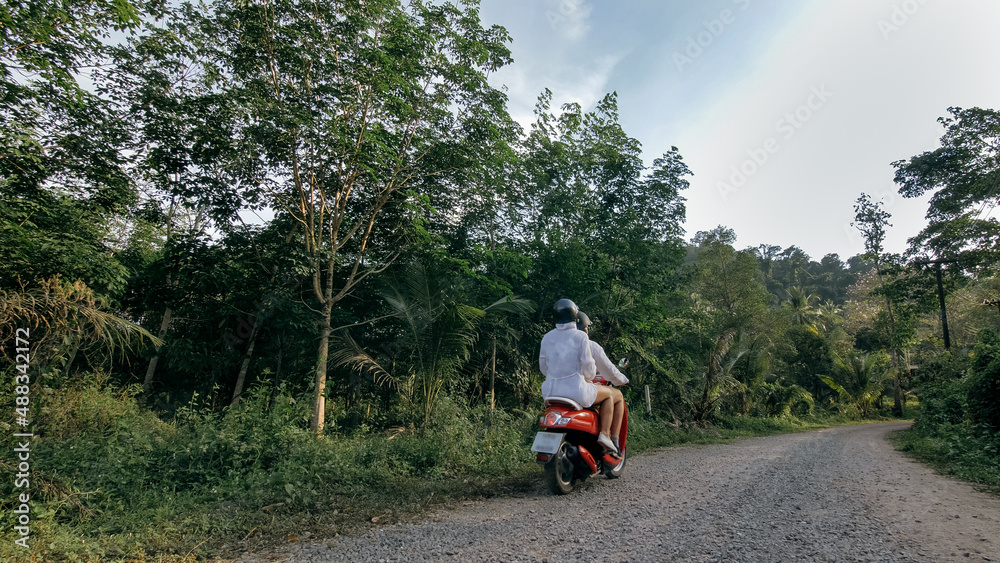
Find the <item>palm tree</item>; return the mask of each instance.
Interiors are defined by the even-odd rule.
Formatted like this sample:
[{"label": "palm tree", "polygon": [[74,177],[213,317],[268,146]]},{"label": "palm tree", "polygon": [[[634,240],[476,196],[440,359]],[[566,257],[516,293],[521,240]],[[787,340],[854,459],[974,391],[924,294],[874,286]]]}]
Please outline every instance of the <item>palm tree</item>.
[{"label": "palm tree", "polygon": [[846,360],[835,355],[835,361],[839,374],[838,381],[831,377],[823,375],[817,376],[839,395],[842,399],[855,405],[861,411],[862,417],[867,417],[871,407],[883,394],[886,382],[891,378],[890,371],[881,368],[868,354],[859,354],[852,351]]},{"label": "palm tree", "polygon": [[401,350],[393,368],[386,369],[345,334],[336,339],[339,345],[330,358],[337,366],[346,366],[370,374],[379,382],[407,390],[412,401],[419,404],[425,426],[429,421],[446,382],[460,375],[460,369],[469,358],[472,348],[479,336],[478,325],[489,314],[506,313],[529,314],[534,308],[530,301],[513,297],[504,297],[482,309],[459,302],[454,296],[461,294],[460,287],[445,280],[429,275],[421,264],[415,263],[408,268],[403,280],[391,282],[382,297],[392,310],[392,315],[402,322],[402,332],[398,342]]},{"label": "palm tree", "polygon": [[795,324],[804,325],[816,331],[818,326],[821,326],[819,320],[822,315],[822,311],[815,306],[820,298],[814,294],[806,294],[802,288],[794,286],[787,289],[788,299],[785,303]]},{"label": "palm tree", "polygon": [[135,323],[108,312],[106,303],[80,280],[70,284],[57,277],[39,282],[38,286],[17,291],[0,291],[0,339],[13,342],[16,329],[29,329],[32,343],[32,362],[43,376],[51,377],[55,376],[68,377],[75,359],[80,352],[96,351],[102,354],[125,353],[139,349],[145,343],[160,346],[163,342]]},{"label": "palm tree", "polygon": [[704,385],[701,399],[694,407],[695,419],[699,421],[706,420],[718,401],[724,397],[726,391],[734,387],[740,388],[746,387],[732,376],[733,369],[741,357],[746,354],[746,349],[739,349],[729,354],[737,335],[736,329],[728,328],[719,337],[709,360],[705,374]]}]

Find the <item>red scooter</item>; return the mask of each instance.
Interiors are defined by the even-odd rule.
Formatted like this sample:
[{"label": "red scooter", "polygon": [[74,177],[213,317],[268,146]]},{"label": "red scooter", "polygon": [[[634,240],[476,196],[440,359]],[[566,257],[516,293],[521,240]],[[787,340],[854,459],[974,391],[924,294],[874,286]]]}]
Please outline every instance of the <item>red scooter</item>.
[{"label": "red scooter", "polygon": [[[531,451],[536,452],[536,461],[544,466],[548,485],[553,494],[567,494],[573,490],[574,483],[602,473],[609,478],[618,478],[622,473],[626,462],[628,415],[626,404],[619,437],[619,454],[605,453],[603,447],[596,442],[600,432],[597,405],[585,409],[569,398],[551,397],[545,401],[546,408],[539,421],[542,428],[536,435]],[[609,385],[602,377],[596,377],[593,383]]]}]

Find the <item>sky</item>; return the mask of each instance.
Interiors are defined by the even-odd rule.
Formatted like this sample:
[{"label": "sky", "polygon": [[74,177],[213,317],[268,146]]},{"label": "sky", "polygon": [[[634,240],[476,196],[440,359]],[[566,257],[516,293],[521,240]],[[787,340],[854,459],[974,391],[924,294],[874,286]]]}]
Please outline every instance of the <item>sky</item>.
[{"label": "sky", "polygon": [[880,201],[892,216],[885,244],[889,252],[902,252],[924,225],[928,198],[904,199],[895,191],[893,163],[937,148],[944,129],[938,121],[952,107],[1000,108],[1000,0],[571,0],[482,0],[480,15],[484,25],[500,24],[510,32],[513,63],[491,75],[491,84],[506,87],[511,115],[527,128],[537,96],[547,87],[553,92],[553,107],[573,101],[590,110],[607,92],[617,91],[621,123],[626,133],[642,142],[646,165],[675,145],[694,174],[684,195],[687,200],[686,237],[723,225],[736,231],[738,249],[764,244],[799,247],[816,260],[835,252],[844,260],[865,251],[863,239],[851,225],[854,203],[863,192]]}]

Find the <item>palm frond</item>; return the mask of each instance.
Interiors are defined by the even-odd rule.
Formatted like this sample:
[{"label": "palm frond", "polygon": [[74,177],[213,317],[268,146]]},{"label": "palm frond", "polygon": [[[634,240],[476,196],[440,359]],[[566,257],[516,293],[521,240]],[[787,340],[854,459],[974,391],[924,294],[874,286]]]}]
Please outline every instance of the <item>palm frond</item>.
[{"label": "palm frond", "polygon": [[391,373],[381,366],[378,361],[362,349],[352,337],[345,331],[340,331],[331,337],[332,351],[329,356],[329,360],[337,367],[347,367],[362,375],[370,375],[376,384],[390,387],[395,384],[395,379]]},{"label": "palm frond", "polygon": [[0,291],[0,338],[6,339],[18,328],[28,328],[43,333],[33,338],[37,345],[57,346],[68,339],[74,340],[81,346],[101,346],[122,356],[146,343],[156,347],[162,346],[163,342],[141,326],[107,311],[107,304],[80,280],[70,285],[65,283],[58,277],[41,281],[37,287],[12,292]]},{"label": "palm frond", "polygon": [[840,384],[835,381],[832,377],[824,375],[817,375],[816,377],[822,381],[833,390],[838,393],[841,398],[849,400],[853,398]]},{"label": "palm frond", "polygon": [[534,302],[530,300],[513,296],[506,296],[497,300],[485,308],[486,313],[505,313],[519,315],[527,315],[533,313],[537,308]]}]

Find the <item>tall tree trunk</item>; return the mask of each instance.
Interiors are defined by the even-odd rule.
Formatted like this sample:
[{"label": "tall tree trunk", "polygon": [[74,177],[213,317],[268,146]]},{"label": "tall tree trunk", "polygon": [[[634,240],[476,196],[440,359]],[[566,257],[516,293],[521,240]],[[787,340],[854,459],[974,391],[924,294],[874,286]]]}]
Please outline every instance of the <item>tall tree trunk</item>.
[{"label": "tall tree trunk", "polygon": [[[151,359],[146,372],[143,385],[143,403],[149,398],[152,390],[152,384],[160,355],[160,348],[157,348],[156,352]],[[173,221],[176,210],[176,196],[172,196],[167,218],[166,231],[166,242],[169,244],[173,236]],[[165,337],[170,325],[172,313],[172,309],[169,304],[165,310],[157,336],[162,341]],[[168,274],[166,284],[169,288],[172,284],[171,275]],[[179,180],[175,176],[175,182]]]},{"label": "tall tree trunk", "polygon": [[495,410],[495,386],[496,364],[496,340],[494,337],[493,341],[493,345],[491,365],[490,388],[490,407],[491,411]]},{"label": "tall tree trunk", "polygon": [[895,324],[890,299],[886,296],[890,323],[890,329],[892,333],[890,336],[890,346],[893,369],[894,399],[894,406],[893,408],[894,416],[898,417],[902,416],[900,381],[899,375],[900,371],[900,366],[898,356],[898,352],[891,340],[895,334]]},{"label": "tall tree trunk", "polygon": [[892,362],[894,367],[893,372],[894,394],[894,405],[893,410],[894,416],[899,417],[903,416],[902,415],[900,379],[900,370],[897,350],[893,349],[892,352]]},{"label": "tall tree trunk", "polygon": [[[156,353],[151,359],[146,372],[143,387],[143,392],[144,400],[149,398],[152,388],[152,384],[160,355],[159,348]],[[165,311],[161,322],[161,326],[157,335],[160,340],[164,339],[171,322],[172,310],[169,305]]]},{"label": "tall tree trunk", "polygon": [[248,368],[253,356],[254,347],[263,321],[263,311],[259,310],[254,320],[254,324],[249,337],[249,342],[241,364],[232,399],[231,405],[236,406],[239,404]]},{"label": "tall tree trunk", "polygon": [[320,333],[315,380],[316,384],[313,413],[310,428],[317,436],[322,436],[325,419],[325,392],[327,376],[327,364],[329,349],[329,339],[332,332],[331,319],[333,300],[328,298],[323,304],[320,327]]},{"label": "tall tree trunk", "polygon": [[[893,369],[894,395],[894,416],[901,417],[902,413],[900,383],[899,375],[900,369],[897,351],[893,342],[895,335],[895,323],[890,296],[885,294],[890,325],[890,347]],[[881,274],[877,272],[880,264],[876,263],[876,270],[883,292],[885,291],[885,284]]]},{"label": "tall tree trunk", "polygon": [[283,353],[283,342],[280,335],[276,338],[278,349],[278,353],[276,361],[275,374],[273,385],[270,394],[267,407],[268,411],[272,406],[278,390],[282,365]]}]

